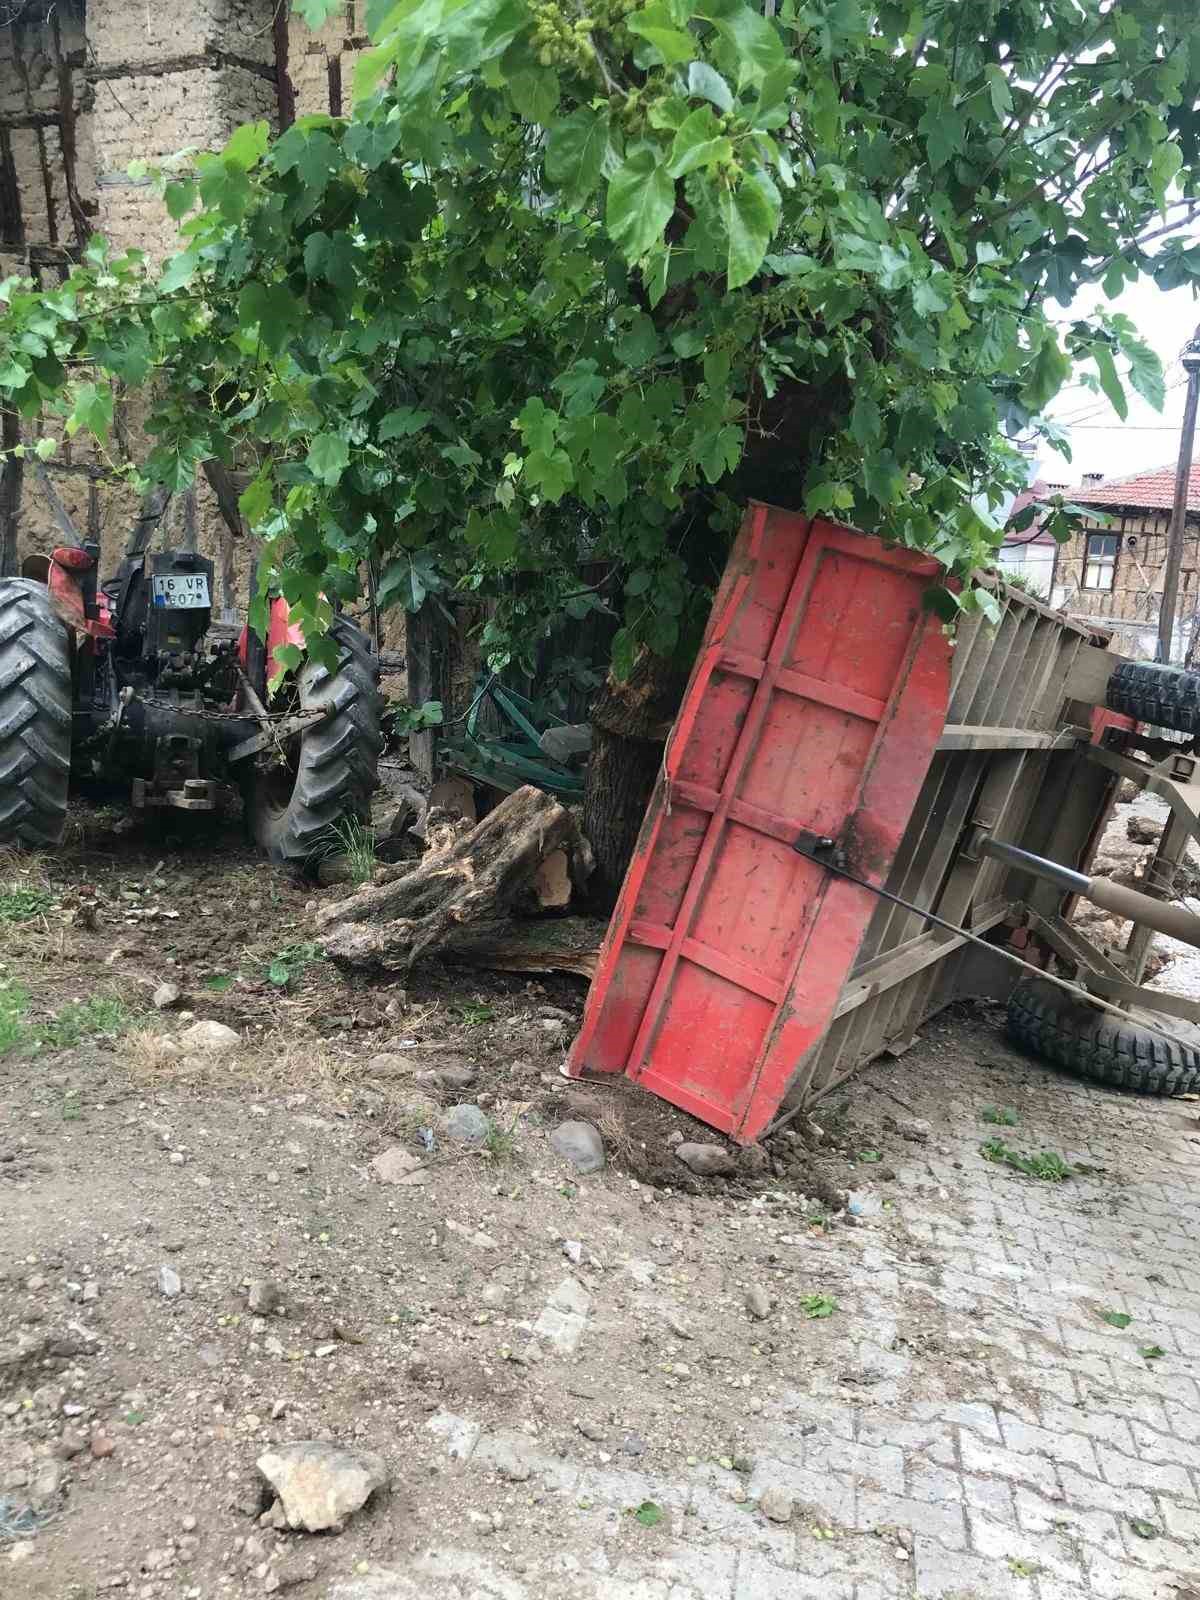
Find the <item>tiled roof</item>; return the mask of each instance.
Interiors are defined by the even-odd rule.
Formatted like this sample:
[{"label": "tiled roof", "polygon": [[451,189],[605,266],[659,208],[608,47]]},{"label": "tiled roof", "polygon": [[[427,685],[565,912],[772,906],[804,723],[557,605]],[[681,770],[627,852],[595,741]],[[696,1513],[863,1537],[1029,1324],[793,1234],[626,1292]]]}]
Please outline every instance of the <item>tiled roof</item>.
[{"label": "tiled roof", "polygon": [[[1169,464],[1129,477],[1096,484],[1083,484],[1068,491],[1067,499],[1081,504],[1108,507],[1128,507],[1147,510],[1170,510],[1173,504],[1176,469],[1175,464]],[[1200,512],[1200,461],[1192,461],[1186,506],[1190,512]]]}]

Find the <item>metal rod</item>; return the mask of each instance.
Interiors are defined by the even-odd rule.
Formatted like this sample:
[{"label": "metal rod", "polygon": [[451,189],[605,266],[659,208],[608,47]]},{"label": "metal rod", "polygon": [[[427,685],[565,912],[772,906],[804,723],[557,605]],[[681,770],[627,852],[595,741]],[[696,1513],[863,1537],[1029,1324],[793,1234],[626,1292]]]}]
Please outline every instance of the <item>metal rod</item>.
[{"label": "metal rod", "polygon": [[1028,872],[1032,875],[1053,883],[1066,892],[1087,897],[1092,880],[1086,875],[1001,841],[985,838],[976,846],[981,854]]},{"label": "metal rod", "polygon": [[1184,537],[1200,387],[1200,325],[1181,356],[1187,375],[1187,392],[1177,465],[1172,513],[1169,528],[1158,628],[1157,661],[1169,664],[1172,654],[1173,638]]}]

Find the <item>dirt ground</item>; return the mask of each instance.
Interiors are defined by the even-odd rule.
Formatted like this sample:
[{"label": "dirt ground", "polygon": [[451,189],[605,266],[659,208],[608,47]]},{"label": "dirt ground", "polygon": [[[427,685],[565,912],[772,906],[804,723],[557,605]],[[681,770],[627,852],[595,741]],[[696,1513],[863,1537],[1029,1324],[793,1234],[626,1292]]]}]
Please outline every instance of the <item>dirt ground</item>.
[{"label": "dirt ground", "polygon": [[[356,987],[313,956],[310,910],[321,891],[261,863],[230,829],[171,840],[122,825],[120,812],[81,805],[59,856],[0,862],[0,1596],[17,1600],[84,1600],[108,1592],[199,1600],[287,1591],[334,1600],[415,1595],[592,1595],[691,1597],[670,1574],[654,1588],[587,1587],[580,1573],[650,1571],[686,1521],[712,1540],[714,1571],[759,1513],[749,1486],[769,1416],[819,1417],[825,1403],[954,1407],[980,1395],[1021,1408],[1022,1373],[989,1326],[953,1327],[938,1285],[947,1263],[908,1202],[913,1170],[929,1173],[947,1229],[968,1225],[979,1140],[997,1129],[972,1127],[992,1103],[1014,1105],[1035,1139],[1067,1151],[1077,1147],[1078,1097],[1058,1096],[1059,1078],[1004,1046],[995,1008],[974,1008],[932,1023],[909,1058],[865,1073],[802,1134],[787,1132],[725,1179],[694,1178],[673,1155],[678,1136],[712,1142],[711,1132],[633,1088],[572,1086],[559,1073],[583,1003],[581,981],[484,978],[427,965],[404,986]],[[391,1481],[337,1536],[278,1532],[257,1520],[269,1502],[254,1464],[267,1447],[309,1438],[380,1452]],[[581,1178],[551,1151],[552,1128],[576,1114],[598,1123],[608,1155],[604,1172]],[[566,1279],[582,1292],[584,1337],[575,1352],[545,1352],[534,1327]],[[845,1519],[911,1581],[912,1535],[861,1501]],[[1116,1216],[1130,1170],[1084,1168],[1063,1205]],[[457,1146],[439,1124],[451,1097],[480,1105],[493,1129],[483,1148]],[[235,1028],[238,1048],[215,1059],[173,1043],[198,1018]],[[396,1147],[424,1162],[425,1183],[383,1183],[370,1163]],[[446,1068],[478,1074],[470,1089],[447,1093],[417,1076]],[[265,1316],[248,1309],[247,1286],[260,1279],[278,1288],[279,1307]],[[898,1260],[916,1286],[883,1308],[878,1294]],[[480,1438],[493,1441],[492,1472],[458,1469]],[[950,1145],[947,1104],[968,1121],[968,1142]],[[504,1456],[524,1441],[538,1462],[534,1473]],[[827,1507],[805,1523],[819,1542],[835,1516]],[[764,1321],[746,1309],[753,1289],[773,1307]],[[152,997],[164,983],[181,991],[162,1011]],[[465,1568],[427,1565],[450,1550]],[[740,1566],[737,1596],[755,1594]]]}]

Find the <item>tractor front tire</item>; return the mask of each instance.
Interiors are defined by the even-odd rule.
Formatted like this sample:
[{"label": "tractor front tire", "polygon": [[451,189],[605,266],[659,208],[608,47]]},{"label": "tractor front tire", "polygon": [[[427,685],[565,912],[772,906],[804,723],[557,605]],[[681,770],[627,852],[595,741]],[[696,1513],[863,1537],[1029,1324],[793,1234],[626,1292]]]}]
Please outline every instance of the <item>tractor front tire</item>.
[{"label": "tractor front tire", "polygon": [[297,683],[299,710],[327,710],[326,717],[299,735],[292,760],[287,765],[252,775],[245,798],[252,836],[273,862],[304,865],[345,848],[338,842],[338,824],[369,818],[371,796],[378,784],[378,762],[384,743],[381,727],[383,701],[378,689],[379,665],[365,634],[348,622],[337,619],[329,631],[339,650],[339,661],[333,672],[309,660],[298,670]]},{"label": "tractor front tire", "polygon": [[67,628],[54,611],[46,586],[30,578],[0,578],[0,844],[45,849],[61,842],[67,815],[73,715],[72,678]]}]

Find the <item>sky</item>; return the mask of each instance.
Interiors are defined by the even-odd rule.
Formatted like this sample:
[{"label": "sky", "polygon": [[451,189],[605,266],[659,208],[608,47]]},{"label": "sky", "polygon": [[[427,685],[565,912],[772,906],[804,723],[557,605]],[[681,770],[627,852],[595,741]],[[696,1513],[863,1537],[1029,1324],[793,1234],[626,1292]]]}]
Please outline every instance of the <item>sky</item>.
[{"label": "sky", "polygon": [[1128,287],[1116,301],[1107,302],[1099,288],[1078,296],[1068,315],[1085,315],[1101,304],[1125,313],[1162,360],[1168,393],[1161,413],[1129,390],[1129,415],[1123,424],[1105,397],[1077,386],[1063,391],[1049,409],[1049,415],[1070,432],[1071,462],[1047,449],[1040,458],[1040,473],[1047,480],[1077,485],[1085,473],[1100,472],[1107,479],[1119,478],[1176,461],[1184,400],[1183,371],[1177,357],[1200,323],[1200,302],[1188,286],[1163,293],[1148,277]]}]

